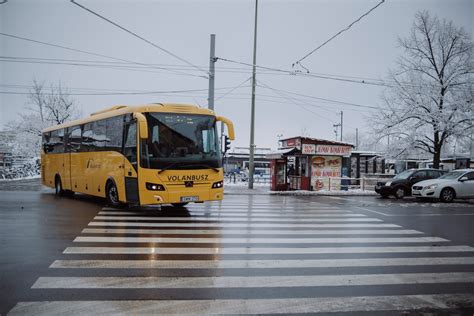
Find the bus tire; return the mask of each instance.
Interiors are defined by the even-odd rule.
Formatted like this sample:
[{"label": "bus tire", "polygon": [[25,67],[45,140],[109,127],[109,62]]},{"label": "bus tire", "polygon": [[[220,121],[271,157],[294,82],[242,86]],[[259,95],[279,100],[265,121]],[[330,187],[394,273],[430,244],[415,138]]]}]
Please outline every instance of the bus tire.
[{"label": "bus tire", "polygon": [[55,195],[59,196],[63,196],[65,192],[63,189],[61,179],[59,175],[56,175],[55,180]]},{"label": "bus tire", "polygon": [[106,187],[106,196],[107,202],[110,206],[115,207],[120,207],[121,205],[119,198],[117,187],[113,181],[108,181]]},{"label": "bus tire", "polygon": [[173,206],[177,208],[179,208],[183,207],[188,204],[188,202],[184,202],[182,203],[172,203],[172,207]]}]

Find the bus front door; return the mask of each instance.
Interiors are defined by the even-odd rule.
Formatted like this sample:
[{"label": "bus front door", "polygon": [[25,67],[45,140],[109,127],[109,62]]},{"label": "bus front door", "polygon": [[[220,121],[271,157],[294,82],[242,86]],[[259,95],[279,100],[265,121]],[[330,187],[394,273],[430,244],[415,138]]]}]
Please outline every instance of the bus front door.
[{"label": "bus front door", "polygon": [[139,203],[138,176],[137,169],[138,171],[138,158],[137,154],[138,152],[137,147],[138,141],[137,124],[134,120],[129,122],[125,123],[124,128],[125,137],[124,150],[124,164],[123,162],[124,170],[125,196],[126,202],[130,203],[135,204]]}]

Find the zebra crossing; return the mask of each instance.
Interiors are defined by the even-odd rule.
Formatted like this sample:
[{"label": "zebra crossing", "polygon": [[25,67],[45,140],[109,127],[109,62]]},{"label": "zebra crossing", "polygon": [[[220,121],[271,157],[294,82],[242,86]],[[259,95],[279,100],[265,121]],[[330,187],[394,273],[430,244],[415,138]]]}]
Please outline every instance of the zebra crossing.
[{"label": "zebra crossing", "polygon": [[47,274],[40,276],[30,287],[39,300],[20,302],[10,311],[10,315],[115,314],[255,314],[325,313],[336,312],[398,312],[414,310],[440,310],[474,306],[474,248],[466,245],[458,245],[444,238],[429,235],[337,206],[290,197],[270,196],[227,196],[222,203],[195,204],[181,210],[172,208],[116,209],[104,207],[50,266]]}]

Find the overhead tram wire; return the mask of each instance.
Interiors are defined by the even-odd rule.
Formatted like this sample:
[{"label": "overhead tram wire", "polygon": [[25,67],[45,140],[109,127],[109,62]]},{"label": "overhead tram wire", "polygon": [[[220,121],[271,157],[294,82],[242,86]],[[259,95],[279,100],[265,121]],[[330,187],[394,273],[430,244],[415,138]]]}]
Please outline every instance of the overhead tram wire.
[{"label": "overhead tram wire", "polygon": [[[258,65],[255,65],[256,68],[264,69],[282,73],[290,75],[299,76],[311,77],[323,79],[333,80],[360,84],[380,86],[390,86],[383,83],[378,83],[374,81],[359,80],[343,78],[339,77],[335,77],[320,75],[309,73],[296,72],[292,70],[288,70]],[[228,62],[247,66],[252,67],[252,64],[219,57],[217,59]]]},{"label": "overhead tram wire", "polygon": [[309,74],[309,70],[301,64],[301,60],[302,61],[308,57],[327,44],[338,36],[344,32],[348,30],[355,24],[361,20],[363,18],[368,15],[383,3],[384,3],[385,0],[381,0],[378,4],[373,7],[368,11],[362,15],[357,19],[351,23],[346,27],[338,32],[323,43],[308,53],[298,60],[292,64],[292,66],[299,65],[306,69]]},{"label": "overhead tram wire", "polygon": [[132,31],[131,31],[115,22],[84,6],[80,4],[74,0],[69,1],[74,4],[92,14],[117,27],[124,31],[141,40],[156,48],[177,59],[197,69],[206,74],[206,76],[201,77],[208,79],[209,73],[208,71],[201,68],[195,65],[183,58],[160,46],[141,36]]},{"label": "overhead tram wire", "polygon": [[0,57],[0,62],[20,63],[33,64],[59,65],[74,66],[105,69],[125,71],[142,72],[160,74],[169,74],[170,72],[176,75],[183,76],[202,77],[197,75],[163,68],[159,68],[165,70],[163,71],[146,70],[151,67],[144,67],[138,68],[138,67],[106,65],[89,64],[79,63],[56,62],[40,61],[11,60],[5,60]]},{"label": "overhead tram wire", "polygon": [[[286,100],[289,100],[293,103],[297,105],[304,106],[309,106],[314,107],[329,113],[330,114],[338,114],[340,113],[333,110],[326,109],[324,106],[312,103],[308,103],[307,100],[304,100],[298,99],[287,95],[286,96],[287,92],[268,86],[270,85],[264,84],[261,81],[259,82],[263,84],[257,86],[267,89],[280,96],[280,100],[282,98]],[[329,120],[331,120],[330,118],[322,116],[323,115],[317,114]],[[294,103],[297,102],[298,104]]]},{"label": "overhead tram wire", "polygon": [[[155,71],[146,71],[145,69],[152,67],[168,71],[174,70],[176,71],[198,71],[186,65],[164,64],[154,64],[150,63],[136,66],[130,66],[136,63],[104,61],[88,60],[66,59],[40,58],[11,56],[0,56],[0,62],[38,63],[53,64],[61,64],[79,66],[106,68],[110,67],[110,69],[139,71],[153,73],[163,73]],[[324,73],[316,73],[312,72],[311,76],[318,76],[323,79],[349,79],[354,80],[354,82],[367,84],[376,83],[381,86],[392,87],[396,85],[411,87],[426,87],[426,85],[418,85],[400,81],[384,80],[366,77],[328,74]],[[304,73],[297,73],[290,71],[274,68],[266,67],[265,68],[276,70],[268,70],[268,72],[258,72],[258,74],[269,75],[308,75]],[[246,71],[244,67],[227,67],[217,66],[216,71],[228,73],[251,73],[251,69]],[[181,75],[201,77],[185,72],[183,72]],[[465,89],[452,87],[452,89],[463,90]],[[251,64],[241,63],[246,66],[251,66]],[[221,58],[222,60],[231,62],[230,60]]]},{"label": "overhead tram wire", "polygon": [[250,76],[238,85],[234,87],[222,95],[215,99],[217,100],[214,101],[217,101],[225,97],[230,94],[237,89],[242,87],[245,83],[252,79],[252,76]]},{"label": "overhead tram wire", "polygon": [[275,90],[261,81],[262,80],[258,80],[257,83],[260,86],[262,86],[267,88],[273,91],[277,94],[286,99],[295,105],[311,113],[320,118],[323,118],[330,121],[332,123],[334,123],[334,120],[320,114],[312,111],[308,109],[302,105],[296,102],[293,98],[286,96],[280,92]]},{"label": "overhead tram wire", "polygon": [[181,74],[189,76],[197,77],[201,77],[203,76],[188,73],[181,71],[171,70],[164,68],[151,65],[146,63],[138,62],[130,60],[106,55],[92,52],[78,49],[65,46],[57,44],[50,43],[42,41],[10,34],[2,32],[0,32],[0,35],[25,41],[31,42],[48,46],[67,50],[81,53],[94,56],[113,60],[130,63],[147,67],[152,68],[164,70],[173,73]]},{"label": "overhead tram wire", "polygon": [[[157,94],[155,95],[168,94],[182,93],[193,92],[206,92],[208,89],[190,89],[186,90],[178,90],[160,91],[128,92],[101,93],[67,93],[68,95],[77,96],[102,96],[123,95],[150,95]],[[23,95],[27,95],[31,92],[26,92],[4,91],[0,91],[0,94]],[[220,88],[216,88],[215,90],[225,90],[234,88],[236,87],[224,87]],[[51,95],[51,92],[45,92],[44,95]],[[111,91],[106,89],[105,89],[107,91]],[[83,89],[86,90],[88,89]]]},{"label": "overhead tram wire", "polygon": [[[336,104],[351,106],[355,107],[371,109],[376,110],[380,110],[380,108],[375,106],[364,105],[353,103],[324,98],[298,93],[293,92],[279,89],[271,88],[271,90],[278,90],[278,91],[294,95],[318,100]],[[269,88],[261,86],[264,88]]]}]

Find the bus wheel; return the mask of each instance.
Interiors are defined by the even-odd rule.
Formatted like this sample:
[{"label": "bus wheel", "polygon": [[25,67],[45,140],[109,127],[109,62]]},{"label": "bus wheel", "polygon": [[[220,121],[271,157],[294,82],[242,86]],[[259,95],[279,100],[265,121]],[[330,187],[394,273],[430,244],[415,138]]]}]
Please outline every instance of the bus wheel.
[{"label": "bus wheel", "polygon": [[60,177],[58,176],[56,176],[55,183],[55,195],[60,196],[64,195],[64,191],[62,187],[62,183]]},{"label": "bus wheel", "polygon": [[172,203],[172,206],[179,208],[183,207],[189,203],[187,202],[183,202],[185,203]]},{"label": "bus wheel", "polygon": [[116,185],[111,181],[107,184],[106,193],[106,198],[109,205],[113,207],[119,207],[122,205],[121,204],[119,200],[118,191]]}]

